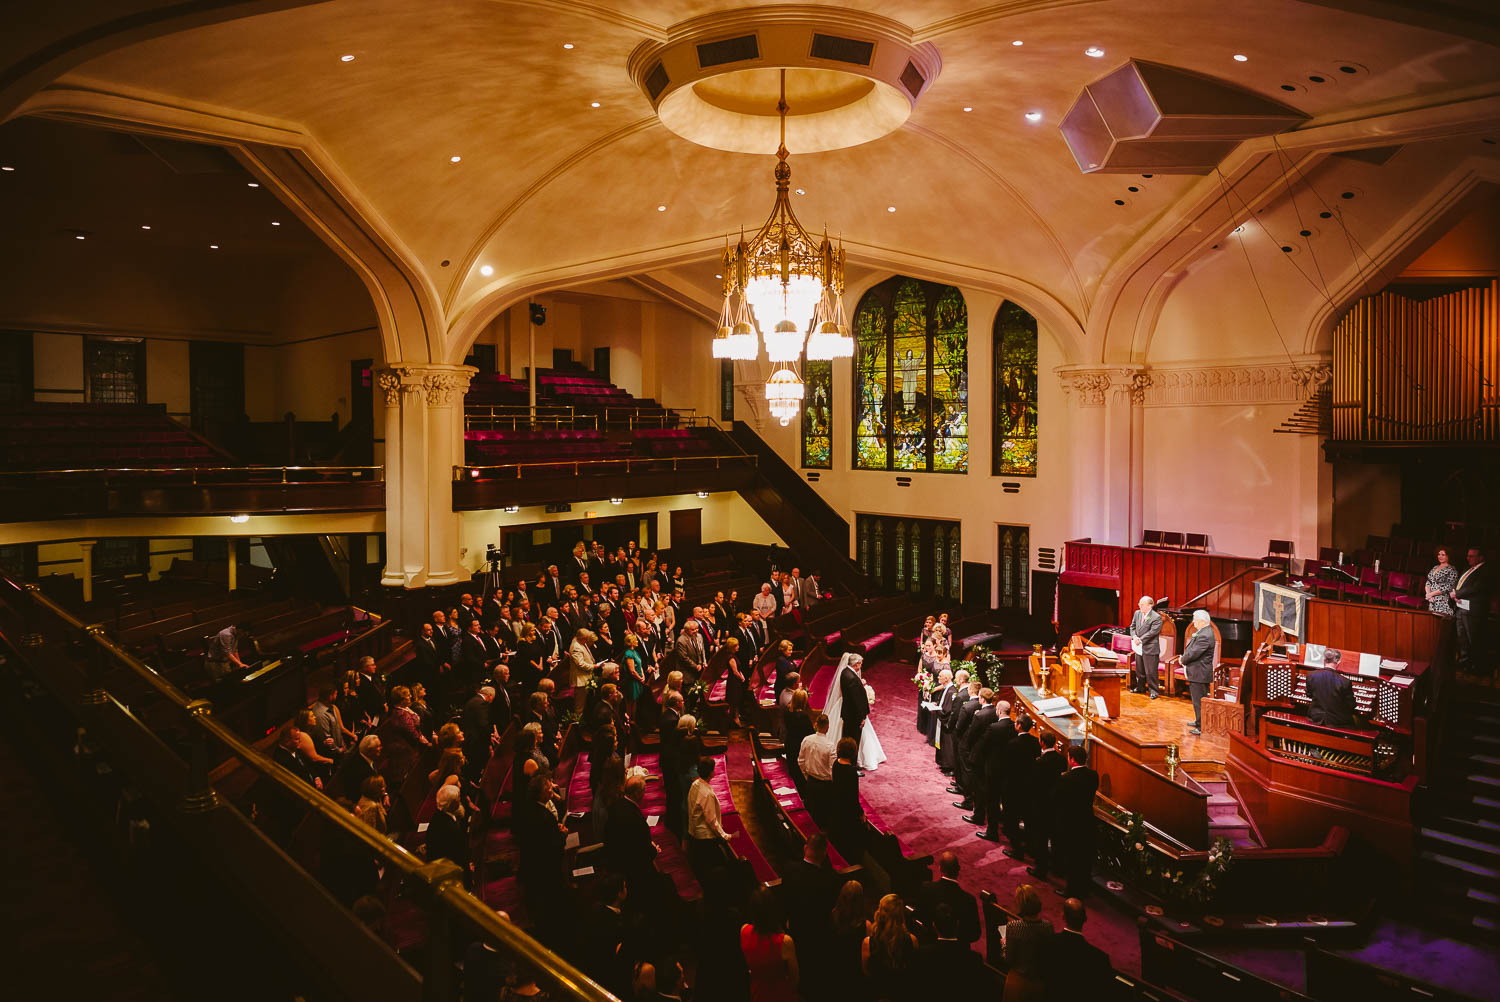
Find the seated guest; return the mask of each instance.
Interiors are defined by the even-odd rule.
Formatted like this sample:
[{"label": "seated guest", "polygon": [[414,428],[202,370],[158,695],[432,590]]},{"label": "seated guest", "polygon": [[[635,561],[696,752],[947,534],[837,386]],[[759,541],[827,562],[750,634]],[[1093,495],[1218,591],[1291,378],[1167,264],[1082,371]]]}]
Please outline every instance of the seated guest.
[{"label": "seated guest", "polygon": [[953,919],[956,937],[966,946],[978,940],[982,931],[979,904],[975,897],[961,887],[958,881],[960,866],[957,856],[952,851],[943,851],[938,857],[939,878],[922,886],[918,893],[918,915],[931,926],[939,909],[945,907]]},{"label": "seated guest", "polygon": [[1055,931],[1049,922],[1040,918],[1041,900],[1035,888],[1028,883],[1017,887],[1015,894],[1015,910],[1020,918],[1008,922],[1003,930],[1004,956],[1008,968],[1003,996],[1009,1002],[1040,1002],[1043,998],[1043,954]]},{"label": "seated guest", "polygon": [[366,780],[359,800],[355,807],[354,812],[356,818],[383,834],[387,833],[387,813],[389,806],[389,798],[383,776],[375,775]]},{"label": "seated guest", "polygon": [[1079,899],[1069,897],[1063,904],[1064,930],[1045,939],[1041,955],[1046,1002],[1062,1002],[1073,999],[1103,997],[1113,985],[1114,973],[1109,956],[1105,951],[1087,942],[1082,931],[1086,916],[1085,906]]},{"label": "seated guest", "polygon": [[831,806],[827,812],[831,839],[845,858],[855,862],[863,855],[865,827],[864,814],[859,795],[859,771],[857,765],[858,743],[853,737],[843,737],[837,743],[837,757],[832,767]]},{"label": "seated guest", "polygon": [[740,930],[741,949],[750,975],[750,997],[753,1002],[794,1002],[798,997],[797,987],[799,973],[794,940],[787,934],[774,893],[767,887],[759,886],[750,898],[749,921]]},{"label": "seated guest", "polygon": [[1320,667],[1308,676],[1305,689],[1311,700],[1309,719],[1314,723],[1337,727],[1354,727],[1356,705],[1352,683],[1347,675],[1336,668]]},{"label": "seated guest", "polygon": [[[935,935],[935,941],[920,947],[917,953],[917,964],[922,971],[942,971],[945,993],[956,999],[978,999],[984,988],[983,961],[979,954],[963,941],[958,922],[947,903],[939,903],[930,922]],[[1078,999],[1091,996],[1079,995]]]},{"label": "seated guest", "polygon": [[896,1002],[914,997],[918,986],[916,961],[917,941],[907,928],[905,904],[898,894],[887,894],[879,901],[870,930],[863,943],[861,953],[862,967],[872,991],[871,998]]},{"label": "seated guest", "polygon": [[457,786],[444,786],[438,790],[435,800],[437,809],[429,823],[426,842],[428,860],[447,859],[458,865],[465,873],[465,883],[469,882],[469,868],[470,856],[466,816],[463,810],[461,792]]}]

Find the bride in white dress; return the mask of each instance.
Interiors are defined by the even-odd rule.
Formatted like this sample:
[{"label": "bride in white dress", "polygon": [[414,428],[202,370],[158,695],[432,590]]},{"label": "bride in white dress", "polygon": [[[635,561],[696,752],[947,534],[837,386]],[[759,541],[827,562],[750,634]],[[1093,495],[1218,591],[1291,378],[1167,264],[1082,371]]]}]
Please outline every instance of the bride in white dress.
[{"label": "bride in white dress", "polygon": [[[823,711],[829,719],[829,734],[835,743],[842,737],[843,723],[841,714],[842,694],[841,682],[844,671],[851,671],[863,681],[857,667],[864,659],[858,654],[846,653],[842,658],[833,680]],[[859,742],[858,767],[867,772],[876,770],[887,758],[876,735],[872,719],[867,719],[860,733],[850,736]],[[874,690],[865,683],[866,692],[872,706],[875,701]]]}]

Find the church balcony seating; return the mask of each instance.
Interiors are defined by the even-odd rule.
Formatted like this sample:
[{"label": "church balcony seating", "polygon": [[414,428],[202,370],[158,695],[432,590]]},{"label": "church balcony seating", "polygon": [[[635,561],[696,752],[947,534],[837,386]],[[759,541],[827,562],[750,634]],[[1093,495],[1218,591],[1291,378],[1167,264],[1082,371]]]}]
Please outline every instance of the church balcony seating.
[{"label": "church balcony seating", "polygon": [[1163,532],[1162,547],[1168,549],[1182,549],[1185,542],[1185,537],[1184,533],[1176,531]]},{"label": "church balcony seating", "polygon": [[1164,531],[1157,529],[1148,529],[1144,531],[1141,546],[1144,548],[1161,548],[1163,545]]},{"label": "church balcony seating", "polygon": [[232,465],[232,459],[169,417],[163,405],[32,404],[0,409],[0,469],[24,470],[115,469],[136,467]]},{"label": "church balcony seating", "polygon": [[1207,534],[1201,533],[1186,533],[1184,549],[1193,552],[1206,553],[1208,550],[1208,539]]}]

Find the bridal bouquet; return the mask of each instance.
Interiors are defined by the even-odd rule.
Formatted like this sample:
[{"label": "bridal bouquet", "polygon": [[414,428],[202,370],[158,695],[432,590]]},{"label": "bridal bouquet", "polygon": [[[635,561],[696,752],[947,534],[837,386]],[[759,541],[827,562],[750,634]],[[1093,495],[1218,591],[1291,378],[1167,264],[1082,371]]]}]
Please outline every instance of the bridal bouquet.
[{"label": "bridal bouquet", "polygon": [[915,674],[911,680],[920,690],[924,699],[930,695],[935,684],[935,680],[933,675],[924,664],[919,664]]},{"label": "bridal bouquet", "polygon": [[864,687],[868,702],[873,705],[875,701],[875,693],[872,686],[867,683]]}]

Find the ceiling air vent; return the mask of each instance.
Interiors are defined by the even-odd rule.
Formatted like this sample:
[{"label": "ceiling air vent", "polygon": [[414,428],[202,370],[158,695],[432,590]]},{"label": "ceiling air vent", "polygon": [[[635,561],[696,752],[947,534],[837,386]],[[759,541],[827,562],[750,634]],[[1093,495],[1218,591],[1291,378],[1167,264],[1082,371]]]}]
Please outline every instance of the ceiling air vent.
[{"label": "ceiling air vent", "polygon": [[653,102],[658,98],[670,81],[669,75],[659,60],[644,80],[650,98]]},{"label": "ceiling air vent", "polygon": [[872,61],[874,42],[858,40],[818,33],[814,33],[810,55],[815,58],[842,62],[868,67]]},{"label": "ceiling air vent", "polygon": [[756,35],[751,34],[696,45],[700,67],[705,68],[742,61],[757,59],[760,54]]},{"label": "ceiling air vent", "polygon": [[908,62],[900,78],[901,82],[913,98],[917,97],[926,81],[925,77],[913,62]]}]

